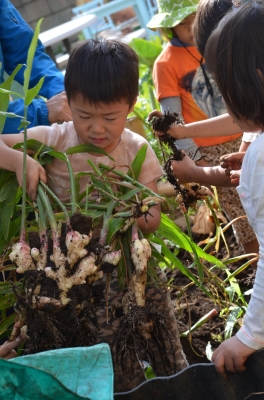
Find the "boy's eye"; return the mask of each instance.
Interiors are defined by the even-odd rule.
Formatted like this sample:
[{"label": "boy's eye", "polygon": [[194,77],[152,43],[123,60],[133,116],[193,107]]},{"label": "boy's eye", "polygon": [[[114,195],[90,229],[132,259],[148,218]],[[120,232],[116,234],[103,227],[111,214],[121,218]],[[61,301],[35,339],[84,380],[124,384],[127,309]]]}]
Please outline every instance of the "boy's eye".
[{"label": "boy's eye", "polygon": [[104,118],[108,121],[113,121],[117,118]]},{"label": "boy's eye", "polygon": [[87,116],[83,116],[79,115],[79,118],[84,119],[89,119],[91,117]]}]

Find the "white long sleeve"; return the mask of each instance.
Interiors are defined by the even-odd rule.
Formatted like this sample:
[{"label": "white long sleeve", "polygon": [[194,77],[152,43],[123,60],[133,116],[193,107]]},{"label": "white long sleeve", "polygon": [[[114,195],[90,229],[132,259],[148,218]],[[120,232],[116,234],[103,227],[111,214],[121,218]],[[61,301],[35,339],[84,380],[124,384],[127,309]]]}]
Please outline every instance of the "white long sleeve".
[{"label": "white long sleeve", "polygon": [[262,133],[250,146],[245,156],[242,166],[242,172],[240,180],[240,184],[237,188],[242,203],[247,215],[249,222],[256,234],[259,242],[260,250],[260,255],[253,290],[242,328],[238,331],[237,336],[244,344],[256,350],[264,347],[264,136]]}]

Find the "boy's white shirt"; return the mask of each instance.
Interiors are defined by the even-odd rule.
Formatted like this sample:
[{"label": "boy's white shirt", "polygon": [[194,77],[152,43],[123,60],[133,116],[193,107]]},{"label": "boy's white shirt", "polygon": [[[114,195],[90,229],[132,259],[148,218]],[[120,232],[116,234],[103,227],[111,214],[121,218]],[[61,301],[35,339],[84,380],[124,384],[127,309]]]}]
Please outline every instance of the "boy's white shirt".
[{"label": "boy's white shirt", "polygon": [[238,331],[237,336],[243,343],[253,349],[257,350],[264,347],[264,178],[264,134],[262,133],[249,147],[244,158],[242,166],[242,171],[240,179],[240,184],[237,188],[242,204],[246,212],[249,222],[256,234],[259,242],[260,250],[259,252],[260,256],[257,269],[254,286],[242,328]]},{"label": "boy's white shirt", "polygon": [[[130,166],[138,151],[144,144],[148,144],[146,157],[142,167],[138,181],[145,185],[157,179],[163,175],[163,171],[155,154],[151,147],[144,138],[128,129],[124,129],[117,147],[109,154],[115,161],[114,163],[109,157],[105,156],[100,157],[91,155],[87,153],[80,153],[68,156],[75,174],[82,171],[91,172],[93,168],[86,162],[89,157],[95,164],[102,163],[111,166],[115,165],[117,170],[127,173]],[[78,137],[72,122],[60,124],[54,124],[50,126],[44,126],[28,129],[28,138],[38,140],[50,146],[54,146],[55,150],[60,152],[64,152],[69,148],[73,147],[80,144]],[[51,164],[45,166],[48,180],[48,184],[50,188],[58,197],[61,201],[66,202],[70,201],[69,191],[70,187],[69,175],[66,163],[56,159],[54,159]],[[81,191],[85,190],[88,177],[81,177],[80,184]],[[116,178],[116,175],[111,175]]]}]

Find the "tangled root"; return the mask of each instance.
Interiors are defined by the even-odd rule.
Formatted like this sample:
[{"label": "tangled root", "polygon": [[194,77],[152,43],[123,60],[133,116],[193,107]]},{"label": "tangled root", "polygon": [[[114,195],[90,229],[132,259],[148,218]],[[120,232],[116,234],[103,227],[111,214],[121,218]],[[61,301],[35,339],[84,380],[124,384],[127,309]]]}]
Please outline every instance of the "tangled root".
[{"label": "tangled root", "polygon": [[[121,365],[122,370],[128,373],[132,376],[138,371],[138,364],[142,369],[142,362],[147,361],[151,364],[153,369],[157,375],[170,375],[175,373],[175,358],[173,350],[174,345],[166,326],[166,322],[162,314],[158,313],[153,306],[148,305],[144,307],[134,306],[120,321],[119,328],[114,338],[112,346],[113,359],[115,360],[115,365]],[[172,358],[174,362],[168,357],[169,354],[174,356]],[[158,361],[155,354],[159,356]]]}]

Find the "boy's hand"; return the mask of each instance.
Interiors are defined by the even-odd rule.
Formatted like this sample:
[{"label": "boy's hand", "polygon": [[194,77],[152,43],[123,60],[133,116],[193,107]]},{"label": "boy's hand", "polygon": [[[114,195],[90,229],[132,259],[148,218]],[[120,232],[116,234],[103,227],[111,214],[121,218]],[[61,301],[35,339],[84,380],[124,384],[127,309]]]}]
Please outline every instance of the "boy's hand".
[{"label": "boy's hand", "polygon": [[14,349],[19,346],[20,342],[21,344],[21,340],[20,338],[16,338],[16,339],[10,342],[6,342],[1,346],[0,347],[0,358],[9,359],[16,357],[17,354],[15,350]]},{"label": "boy's hand", "polygon": [[[39,180],[41,180],[45,183],[47,183],[47,179],[45,170],[44,169],[39,163],[29,156],[27,156],[27,172],[26,177],[27,185],[26,183],[27,191],[27,192],[30,198],[34,201],[35,201],[36,197],[37,189],[39,182]],[[17,159],[19,161],[19,157],[20,158],[20,162],[17,163],[17,164],[14,171],[16,174],[18,182],[18,183],[22,188],[23,180],[23,169],[21,166],[21,156],[23,157],[23,153],[20,153],[21,155],[19,155]]]},{"label": "boy's hand", "polygon": [[233,337],[222,342],[220,346],[213,352],[212,360],[218,373],[224,378],[226,378],[226,370],[230,372],[241,372],[246,369],[244,364],[248,357],[256,351],[242,343],[236,336]]}]

